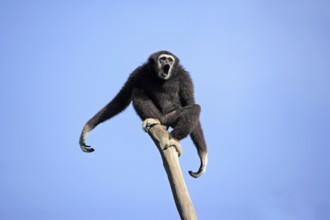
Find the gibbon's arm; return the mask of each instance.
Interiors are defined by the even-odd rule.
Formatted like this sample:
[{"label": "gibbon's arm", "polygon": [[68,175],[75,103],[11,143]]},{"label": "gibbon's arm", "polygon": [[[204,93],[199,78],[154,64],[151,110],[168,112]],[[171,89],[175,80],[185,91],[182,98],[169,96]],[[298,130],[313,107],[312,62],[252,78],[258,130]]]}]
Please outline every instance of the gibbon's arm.
[{"label": "gibbon's arm", "polygon": [[[197,178],[202,175],[205,171],[207,166],[208,159],[207,148],[203,132],[200,121],[199,120],[194,130],[190,135],[193,142],[196,147],[200,160],[200,166],[198,171],[197,172],[189,171],[189,174],[193,177]],[[181,90],[180,92],[181,102],[183,106],[195,104],[194,91],[193,83],[191,78],[189,74],[186,74],[182,75],[183,79],[181,81]]]},{"label": "gibbon's arm", "polygon": [[180,82],[181,83],[180,88],[180,95],[181,103],[183,107],[186,106],[195,104],[194,92],[194,88],[192,80],[189,74],[185,72],[183,73],[186,73],[181,75],[182,78]]},{"label": "gibbon's arm", "polygon": [[135,75],[134,72],[133,72],[122,88],[116,96],[115,96],[111,102],[110,102],[95,115],[86,123],[82,130],[79,142],[81,149],[85,152],[93,152],[94,150],[93,148],[85,144],[85,140],[87,136],[88,132],[89,132],[94,129],[97,125],[111,118],[121,112],[130,104],[134,87],[135,87],[136,81],[133,77]]},{"label": "gibbon's arm", "polygon": [[143,121],[149,118],[151,118],[158,119],[163,125],[165,122],[165,117],[163,113],[159,110],[150,98],[150,97],[145,94],[141,89],[138,89],[134,92],[133,105],[137,113],[142,120]]}]

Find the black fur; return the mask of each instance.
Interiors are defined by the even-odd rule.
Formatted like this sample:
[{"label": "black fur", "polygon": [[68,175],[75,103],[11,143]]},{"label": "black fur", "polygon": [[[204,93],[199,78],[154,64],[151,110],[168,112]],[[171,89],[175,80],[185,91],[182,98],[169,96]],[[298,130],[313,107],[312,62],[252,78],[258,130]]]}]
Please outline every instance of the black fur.
[{"label": "black fur", "polygon": [[[195,177],[199,176],[206,170],[207,156],[207,149],[199,119],[201,109],[199,105],[195,103],[193,84],[189,73],[181,66],[177,57],[168,51],[160,51],[151,55],[146,63],[137,68],[130,76],[120,91],[110,103],[108,104],[86,123],[80,139],[80,144],[85,152],[90,152],[94,150],[85,144],[85,135],[99,124],[121,112],[133,101],[133,105],[137,113],[143,121],[148,118],[154,118],[159,120],[162,124],[174,128],[170,133],[170,137],[175,139],[180,140],[190,135],[197,149],[201,162],[200,170],[196,173],[190,171],[190,174]],[[172,64],[172,68],[168,80],[159,76],[159,57],[164,54],[169,55],[175,58],[175,62]]]}]

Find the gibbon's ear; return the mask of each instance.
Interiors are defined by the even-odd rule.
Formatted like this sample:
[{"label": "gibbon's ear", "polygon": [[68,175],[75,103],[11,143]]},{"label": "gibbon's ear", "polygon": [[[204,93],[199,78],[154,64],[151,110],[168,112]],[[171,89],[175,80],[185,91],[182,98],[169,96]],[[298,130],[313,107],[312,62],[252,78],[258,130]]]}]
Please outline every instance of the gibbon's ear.
[{"label": "gibbon's ear", "polygon": [[148,62],[150,63],[154,62],[153,57],[149,57]]}]

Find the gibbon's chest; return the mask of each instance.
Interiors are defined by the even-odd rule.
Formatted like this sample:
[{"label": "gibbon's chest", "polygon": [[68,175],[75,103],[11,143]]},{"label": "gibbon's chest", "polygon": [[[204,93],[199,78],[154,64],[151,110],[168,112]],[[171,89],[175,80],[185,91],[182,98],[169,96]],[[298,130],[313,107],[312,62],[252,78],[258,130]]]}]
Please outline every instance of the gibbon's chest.
[{"label": "gibbon's chest", "polygon": [[161,84],[148,84],[150,85],[144,88],[144,89],[149,97],[151,98],[154,103],[162,112],[166,114],[176,109],[181,107],[180,98],[179,96],[180,86],[179,82],[173,81],[174,82],[169,81],[168,82]]}]

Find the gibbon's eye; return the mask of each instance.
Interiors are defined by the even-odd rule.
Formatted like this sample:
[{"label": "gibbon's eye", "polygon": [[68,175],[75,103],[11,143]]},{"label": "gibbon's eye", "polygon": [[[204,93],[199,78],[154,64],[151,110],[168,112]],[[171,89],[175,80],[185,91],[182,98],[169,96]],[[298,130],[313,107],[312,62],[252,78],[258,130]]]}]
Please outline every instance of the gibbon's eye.
[{"label": "gibbon's eye", "polygon": [[165,61],[166,59],[166,57],[162,56],[164,57],[160,57],[159,60],[161,61]]},{"label": "gibbon's eye", "polygon": [[170,63],[173,63],[173,59],[169,57],[168,59]]}]

